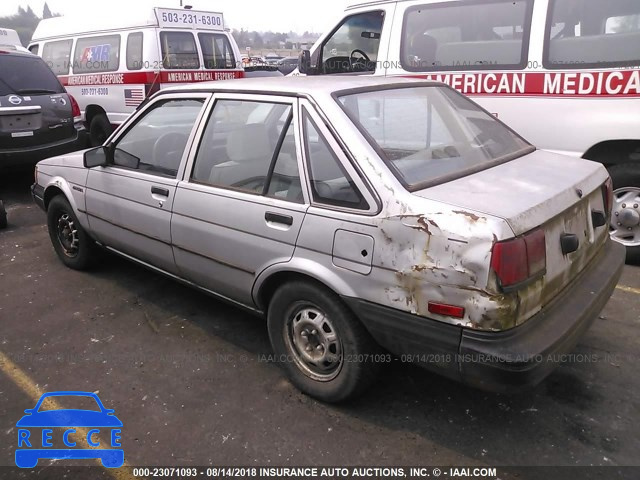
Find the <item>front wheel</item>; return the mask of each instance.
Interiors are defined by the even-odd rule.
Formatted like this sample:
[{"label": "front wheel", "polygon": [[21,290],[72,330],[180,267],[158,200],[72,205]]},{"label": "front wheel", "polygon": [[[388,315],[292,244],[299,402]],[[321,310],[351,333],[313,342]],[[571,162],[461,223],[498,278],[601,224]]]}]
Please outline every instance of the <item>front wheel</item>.
[{"label": "front wheel", "polygon": [[614,197],[611,226],[611,234],[612,238],[625,246],[627,253],[627,262],[636,264],[640,263],[640,164],[622,164],[611,167],[609,171],[613,181]]},{"label": "front wheel", "polygon": [[321,401],[336,403],[356,397],[372,384],[380,367],[374,360],[379,349],[365,328],[334,293],[325,288],[310,282],[286,283],[277,290],[270,303],[268,313],[268,326],[270,339],[277,359],[283,366],[291,381],[299,390]]},{"label": "front wheel", "polygon": [[84,270],[92,266],[96,258],[97,250],[95,242],[89,237],[80,224],[69,202],[60,195],[53,198],[49,204],[47,211],[47,219],[49,235],[54,248],[61,261],[68,267],[77,270]]}]

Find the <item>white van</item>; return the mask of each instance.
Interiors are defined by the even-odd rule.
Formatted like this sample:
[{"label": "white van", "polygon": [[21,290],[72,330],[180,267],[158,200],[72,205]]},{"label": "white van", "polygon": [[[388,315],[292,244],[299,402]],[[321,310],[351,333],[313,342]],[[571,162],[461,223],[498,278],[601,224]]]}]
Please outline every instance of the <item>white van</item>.
[{"label": "white van", "polygon": [[237,45],[225,24],[222,13],[177,9],[156,8],[145,18],[131,18],[125,14],[117,19],[86,15],[79,18],[67,16],[41,20],[28,47],[31,52],[39,55],[47,62],[79,104],[93,145],[102,144],[117,126],[121,124],[148,96],[164,87],[187,83],[242,78],[244,74]]},{"label": "white van", "polygon": [[399,0],[354,2],[331,30],[317,41],[311,52],[302,53],[299,73],[311,75],[360,73],[364,74],[414,76],[444,82],[467,95],[508,124],[539,148],[598,161],[609,169],[616,192],[611,236],[627,246],[629,260],[640,260],[640,0]]}]

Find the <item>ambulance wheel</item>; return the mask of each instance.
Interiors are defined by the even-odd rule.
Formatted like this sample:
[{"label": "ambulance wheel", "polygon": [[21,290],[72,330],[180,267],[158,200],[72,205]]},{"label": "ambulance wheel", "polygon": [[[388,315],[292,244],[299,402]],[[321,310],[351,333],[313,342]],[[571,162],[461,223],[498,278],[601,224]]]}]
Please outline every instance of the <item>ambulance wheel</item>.
[{"label": "ambulance wheel", "polygon": [[89,130],[90,136],[91,145],[94,147],[100,146],[104,144],[113,131],[113,129],[106,115],[104,114],[99,114],[94,117],[91,121]]},{"label": "ambulance wheel", "polygon": [[7,215],[3,202],[0,199],[0,229],[4,229],[8,226]]},{"label": "ambulance wheel", "polygon": [[627,254],[627,263],[634,264],[640,264],[640,165],[627,163],[613,166],[608,169],[613,181],[614,197],[611,227],[611,234],[612,238],[625,246]]}]

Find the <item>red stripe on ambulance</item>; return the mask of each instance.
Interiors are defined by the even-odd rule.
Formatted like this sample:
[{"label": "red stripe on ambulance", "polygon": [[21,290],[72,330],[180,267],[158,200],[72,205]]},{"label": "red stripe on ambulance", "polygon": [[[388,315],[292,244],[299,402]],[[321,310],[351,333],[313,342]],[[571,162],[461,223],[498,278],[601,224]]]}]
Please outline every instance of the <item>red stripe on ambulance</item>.
[{"label": "red stripe on ambulance", "polygon": [[212,70],[196,70],[192,71],[162,71],[158,73],[148,72],[122,73],[78,75],[60,76],[59,79],[64,86],[109,85],[129,85],[152,84],[158,82],[161,84],[172,83],[193,83],[236,79],[244,77],[244,71]]},{"label": "red stripe on ambulance", "polygon": [[561,72],[495,73],[447,73],[418,75],[417,77],[444,83],[467,95],[539,96],[550,96],[571,97],[578,96],[601,97],[617,97],[640,96],[640,70],[631,70],[600,72]]}]

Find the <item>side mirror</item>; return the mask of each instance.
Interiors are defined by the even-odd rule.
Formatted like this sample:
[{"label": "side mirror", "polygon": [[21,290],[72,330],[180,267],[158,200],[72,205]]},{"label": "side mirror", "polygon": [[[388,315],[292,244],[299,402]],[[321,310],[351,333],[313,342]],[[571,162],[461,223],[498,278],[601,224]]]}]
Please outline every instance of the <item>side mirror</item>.
[{"label": "side mirror", "polygon": [[84,168],[93,168],[102,166],[106,166],[114,162],[110,161],[111,154],[108,147],[102,146],[86,151],[84,154]]},{"label": "side mirror", "polygon": [[27,409],[23,411],[25,412],[24,413],[28,414],[32,414],[34,411],[34,409]]},{"label": "side mirror", "polygon": [[311,70],[311,54],[309,50],[304,50],[299,54],[298,67],[299,73],[302,74],[308,75],[312,74]]}]

